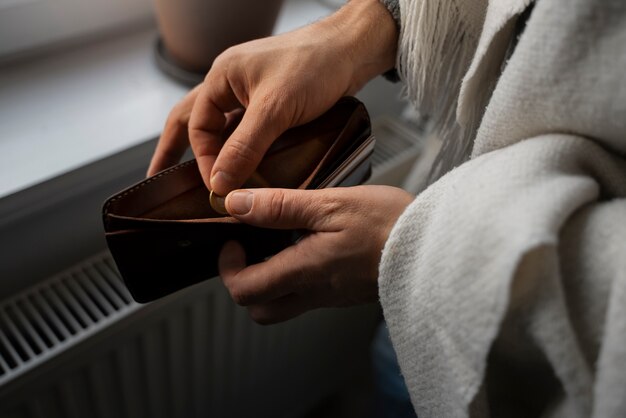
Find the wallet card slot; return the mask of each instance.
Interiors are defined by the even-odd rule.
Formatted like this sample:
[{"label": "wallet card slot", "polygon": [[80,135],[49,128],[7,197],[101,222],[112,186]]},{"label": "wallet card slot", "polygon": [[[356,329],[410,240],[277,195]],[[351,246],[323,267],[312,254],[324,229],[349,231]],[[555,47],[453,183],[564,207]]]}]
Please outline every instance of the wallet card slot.
[{"label": "wallet card slot", "polygon": [[140,217],[149,219],[170,220],[196,219],[220,217],[224,216],[214,211],[209,202],[209,192],[203,183],[197,187],[186,191],[141,214]]},{"label": "wallet card slot", "polygon": [[350,153],[346,152],[338,162],[329,168],[329,173],[319,177],[322,181],[318,185],[312,184],[312,188],[323,188],[340,186],[347,186],[351,184],[345,184],[344,181],[364,163],[369,159],[373,152],[375,147],[375,139],[372,134],[368,134],[365,140],[360,144],[356,150],[352,150]]},{"label": "wallet card slot", "polygon": [[358,150],[361,146],[371,135],[371,131],[369,127],[369,119],[366,112],[361,108],[357,108],[351,115],[333,146],[315,172],[311,176],[305,188],[310,189],[314,189],[319,188],[322,183],[330,181],[329,176],[333,175],[339,165],[347,159]]}]

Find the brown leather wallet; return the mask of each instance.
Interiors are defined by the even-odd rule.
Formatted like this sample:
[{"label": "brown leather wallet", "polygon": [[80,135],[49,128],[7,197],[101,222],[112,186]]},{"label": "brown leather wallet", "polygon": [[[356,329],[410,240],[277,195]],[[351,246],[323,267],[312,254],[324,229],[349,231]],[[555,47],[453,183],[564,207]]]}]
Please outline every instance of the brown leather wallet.
[{"label": "brown leather wallet", "polygon": [[[217,275],[217,258],[222,247],[227,240],[238,240],[245,247],[248,263],[257,263],[291,245],[298,236],[299,232],[255,227],[241,223],[232,217],[219,214],[209,205],[209,192],[203,182],[194,159],[165,170],[110,197],[103,205],[103,219],[107,242],[120,272],[133,298],[139,302],[148,302]],[[374,145],[368,114],[363,104],[356,99],[347,97],[342,99],[318,119],[287,131],[276,140],[244,188],[269,187],[304,189],[315,189],[337,186],[353,186],[361,183],[369,177],[371,170],[370,158]]]}]

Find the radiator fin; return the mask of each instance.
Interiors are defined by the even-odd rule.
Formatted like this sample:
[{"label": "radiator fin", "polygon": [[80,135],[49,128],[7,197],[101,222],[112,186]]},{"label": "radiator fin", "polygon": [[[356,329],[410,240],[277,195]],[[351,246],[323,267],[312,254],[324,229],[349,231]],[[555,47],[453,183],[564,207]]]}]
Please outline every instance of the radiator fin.
[{"label": "radiator fin", "polygon": [[[342,384],[368,352],[367,345],[378,314],[376,307],[315,311],[291,321],[270,327],[261,327],[251,321],[246,310],[235,305],[220,281],[210,280],[148,305],[122,303],[129,297],[116,277],[108,253],[88,262],[0,305],[1,319],[0,335],[4,384],[0,385],[0,416],[18,418],[65,418],[204,417],[208,416],[231,417],[256,416],[260,413],[289,417],[297,416]],[[29,359],[17,336],[15,330],[30,347],[33,357]],[[117,326],[103,329],[112,320]]]},{"label": "radiator fin", "polygon": [[101,254],[84,262],[68,271],[53,277],[15,296],[0,303],[0,386],[70,346],[95,333],[136,309],[140,306],[133,301],[122,282],[112,259],[109,254]]},{"label": "radiator fin", "polygon": [[396,119],[388,117],[378,118],[374,123],[373,130],[377,140],[372,159],[372,165],[374,170],[382,166],[385,166],[405,153],[420,144],[419,137],[415,133],[408,130]]}]

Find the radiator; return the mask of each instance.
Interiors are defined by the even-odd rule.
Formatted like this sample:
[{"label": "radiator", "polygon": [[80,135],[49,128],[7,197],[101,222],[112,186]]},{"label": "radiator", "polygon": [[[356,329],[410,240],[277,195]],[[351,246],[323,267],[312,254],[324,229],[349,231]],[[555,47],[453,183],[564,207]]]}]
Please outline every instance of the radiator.
[{"label": "radiator", "polygon": [[[132,301],[108,252],[103,252],[0,302],[0,418],[171,417],[299,417],[322,399],[346,386],[367,367],[369,360],[369,342],[380,317],[379,308],[374,305],[352,308],[317,310],[282,324],[264,327],[253,323],[245,310],[235,305],[219,280],[209,280],[152,303],[140,305]],[[373,184],[395,184],[407,173],[419,151],[419,143],[395,133],[379,140],[374,157]],[[374,126],[375,130],[394,132],[393,124],[388,120]]]},{"label": "radiator", "polygon": [[283,324],[263,327],[252,322],[245,311],[233,303],[219,280],[207,281],[152,304],[140,305],[133,302],[121,282],[110,255],[103,253],[4,302],[0,307],[0,417],[11,417],[219,417],[298,416],[322,398],[339,389],[367,360],[367,345],[379,314],[375,307],[318,310]]}]

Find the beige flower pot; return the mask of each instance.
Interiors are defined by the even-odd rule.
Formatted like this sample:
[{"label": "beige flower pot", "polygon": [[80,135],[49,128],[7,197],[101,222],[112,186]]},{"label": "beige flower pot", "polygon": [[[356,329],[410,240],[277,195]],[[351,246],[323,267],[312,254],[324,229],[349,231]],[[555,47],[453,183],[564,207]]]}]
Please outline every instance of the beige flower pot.
[{"label": "beige flower pot", "polygon": [[178,65],[186,70],[196,72],[206,72],[210,67],[214,59],[224,50],[233,45],[271,35],[274,25],[282,4],[283,0],[155,0],[157,20],[164,44],[169,54]]}]

